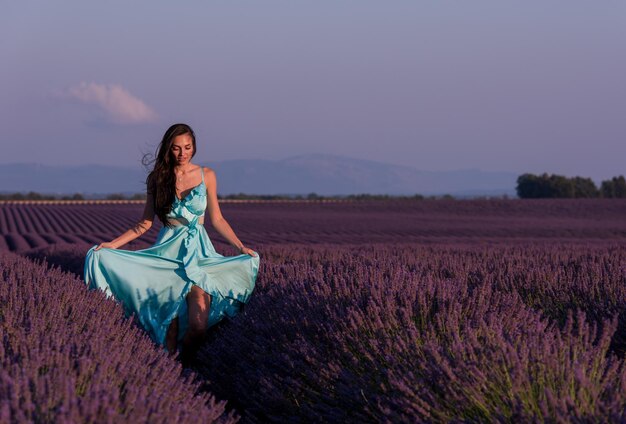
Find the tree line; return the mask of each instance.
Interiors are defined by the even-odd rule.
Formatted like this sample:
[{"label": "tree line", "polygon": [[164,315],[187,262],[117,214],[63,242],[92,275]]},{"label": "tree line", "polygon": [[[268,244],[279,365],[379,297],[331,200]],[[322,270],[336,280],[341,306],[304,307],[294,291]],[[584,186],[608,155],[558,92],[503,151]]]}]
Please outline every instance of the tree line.
[{"label": "tree line", "polygon": [[[81,193],[77,193],[66,195],[43,194],[37,192],[31,191],[27,193],[16,192],[14,193],[0,193],[0,200],[60,200],[84,200],[88,199]],[[103,196],[98,198],[109,200],[141,200],[146,198],[145,194],[132,194],[127,196],[123,194],[115,193]]]},{"label": "tree line", "polygon": [[578,176],[570,178],[562,175],[550,174],[544,173],[540,175],[526,173],[518,176],[516,189],[518,197],[523,198],[626,198],[626,178],[622,175],[603,181],[599,187],[589,178],[585,178]]},{"label": "tree line", "polygon": [[[265,195],[241,193],[224,195],[217,194],[218,200],[392,200],[412,200],[435,199],[453,199],[452,195],[430,196],[427,197],[420,194],[405,195],[370,194],[366,193],[349,195],[321,195],[313,192],[305,195],[296,194],[292,195]],[[119,193],[115,193],[106,195],[85,197],[83,194],[77,193],[70,195],[63,195],[43,194],[33,191],[26,193],[17,192],[13,193],[0,193],[0,200],[89,200],[94,199],[117,200],[146,200],[146,193],[140,193],[127,195]]]}]

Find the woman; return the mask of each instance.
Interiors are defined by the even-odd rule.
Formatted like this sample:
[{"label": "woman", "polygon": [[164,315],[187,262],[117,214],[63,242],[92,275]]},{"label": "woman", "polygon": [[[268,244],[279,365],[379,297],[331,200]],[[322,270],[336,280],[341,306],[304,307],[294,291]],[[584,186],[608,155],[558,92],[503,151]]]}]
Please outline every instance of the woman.
[{"label": "woman", "polygon": [[[186,366],[191,361],[206,335],[207,329],[221,320],[224,315],[233,316],[247,303],[255,285],[260,259],[257,253],[243,245],[221,213],[217,199],[215,174],[213,170],[192,164],[191,160],[197,151],[194,132],[187,124],[174,124],[166,131],[158,148],[154,168],[147,177],[147,196],[142,220],[115,239],[92,247],[87,254],[85,265],[85,281],[90,288],[98,288],[122,302],[127,314],[134,313],[156,343],[164,345],[171,354],[177,353],[178,341],[182,342],[181,360]],[[213,228],[241,252],[239,256],[225,257],[216,252],[203,225],[206,208]],[[118,249],[151,229],[155,214],[163,224],[154,245],[146,249],[134,251]]]}]

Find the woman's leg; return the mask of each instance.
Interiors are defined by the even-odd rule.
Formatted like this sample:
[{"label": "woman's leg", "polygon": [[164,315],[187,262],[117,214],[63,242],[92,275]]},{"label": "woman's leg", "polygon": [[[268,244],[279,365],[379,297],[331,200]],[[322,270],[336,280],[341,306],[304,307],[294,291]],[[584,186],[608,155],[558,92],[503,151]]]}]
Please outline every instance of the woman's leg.
[{"label": "woman's leg", "polygon": [[189,319],[189,325],[182,341],[182,346],[181,359],[184,366],[190,366],[197,352],[205,338],[208,327],[208,319],[211,300],[211,296],[200,288],[194,285],[186,298],[188,307]]},{"label": "woman's leg", "polygon": [[175,317],[171,322],[168,328],[166,335],[166,346],[170,354],[173,355],[176,353],[177,345],[178,332],[179,326],[178,317]]}]

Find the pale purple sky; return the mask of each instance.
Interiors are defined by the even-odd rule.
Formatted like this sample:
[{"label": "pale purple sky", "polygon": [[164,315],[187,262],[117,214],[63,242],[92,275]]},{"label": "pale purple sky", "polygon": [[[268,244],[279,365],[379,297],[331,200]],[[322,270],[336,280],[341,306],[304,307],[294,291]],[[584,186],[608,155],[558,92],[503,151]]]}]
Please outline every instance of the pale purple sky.
[{"label": "pale purple sky", "polygon": [[330,1],[208,1],[186,2],[122,1],[3,2],[0,18],[0,163],[99,164],[138,166],[142,151],[153,151],[166,128],[174,122],[188,122],[197,132],[199,147],[197,162],[233,159],[279,159],[299,154],[326,153],[412,166],[423,170],[480,169],[489,171],[544,172],[587,176],[600,180],[626,172],[626,2],[615,0],[598,2],[574,0],[492,1]]}]

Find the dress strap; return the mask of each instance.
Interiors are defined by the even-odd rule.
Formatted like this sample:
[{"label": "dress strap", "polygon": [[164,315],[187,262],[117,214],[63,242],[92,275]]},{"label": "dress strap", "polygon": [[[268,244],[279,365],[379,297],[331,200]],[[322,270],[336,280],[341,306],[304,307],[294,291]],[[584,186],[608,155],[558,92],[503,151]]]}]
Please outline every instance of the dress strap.
[{"label": "dress strap", "polygon": [[202,181],[203,185],[204,183],[204,170],[202,166],[200,166]]}]

